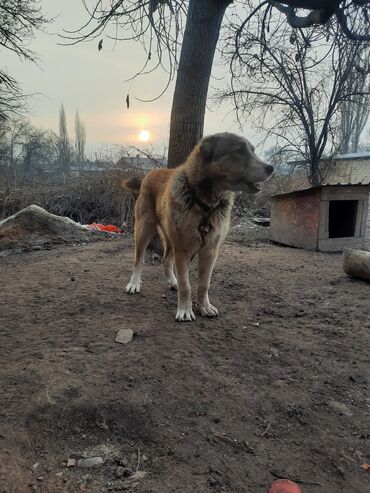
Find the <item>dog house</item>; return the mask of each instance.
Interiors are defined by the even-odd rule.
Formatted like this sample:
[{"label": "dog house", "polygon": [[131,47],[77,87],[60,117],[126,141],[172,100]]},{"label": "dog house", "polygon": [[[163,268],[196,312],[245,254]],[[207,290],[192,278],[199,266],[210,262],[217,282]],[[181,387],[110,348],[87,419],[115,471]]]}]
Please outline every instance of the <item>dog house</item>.
[{"label": "dog house", "polygon": [[370,249],[370,216],[369,201],[370,185],[325,185],[278,195],[272,197],[270,231],[270,239],[281,244],[312,250],[317,250],[325,252],[338,252],[346,248]]}]

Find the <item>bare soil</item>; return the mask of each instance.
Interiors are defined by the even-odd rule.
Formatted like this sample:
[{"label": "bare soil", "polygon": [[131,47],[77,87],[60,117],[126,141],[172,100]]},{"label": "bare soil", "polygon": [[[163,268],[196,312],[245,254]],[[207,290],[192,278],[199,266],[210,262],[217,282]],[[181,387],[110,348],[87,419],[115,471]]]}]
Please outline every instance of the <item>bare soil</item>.
[{"label": "bare soil", "polygon": [[[176,294],[167,290],[159,259],[148,258],[141,296],[127,296],[123,289],[129,278],[133,254],[131,237],[77,246],[60,246],[50,251],[36,251],[0,258],[0,276],[2,280],[0,346],[0,492],[81,492],[133,491],[142,493],[203,492],[240,492],[265,493],[275,477],[286,477],[299,482],[303,493],[365,493],[370,491],[370,473],[360,466],[370,461],[370,398],[368,385],[370,353],[370,284],[346,278],[341,269],[341,256],[316,253],[264,244],[247,247],[239,242],[226,242],[216,267],[211,290],[211,300],[220,310],[220,318],[180,324],[175,322]],[[105,463],[85,470],[67,459],[100,456]],[[126,327],[135,330],[134,340],[126,346],[114,342],[116,331]]]}]

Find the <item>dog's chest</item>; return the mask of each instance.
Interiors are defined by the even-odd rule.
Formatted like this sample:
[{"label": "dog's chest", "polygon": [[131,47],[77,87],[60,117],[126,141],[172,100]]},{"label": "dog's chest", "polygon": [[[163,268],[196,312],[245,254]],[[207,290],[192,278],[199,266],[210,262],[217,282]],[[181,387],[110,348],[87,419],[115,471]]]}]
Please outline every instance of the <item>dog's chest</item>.
[{"label": "dog's chest", "polygon": [[194,216],[194,220],[193,227],[196,228],[197,235],[201,245],[204,245],[216,243],[223,239],[227,231],[230,217],[230,210],[231,206],[227,200],[222,203],[220,203],[218,207],[212,210],[206,211],[199,209]]}]

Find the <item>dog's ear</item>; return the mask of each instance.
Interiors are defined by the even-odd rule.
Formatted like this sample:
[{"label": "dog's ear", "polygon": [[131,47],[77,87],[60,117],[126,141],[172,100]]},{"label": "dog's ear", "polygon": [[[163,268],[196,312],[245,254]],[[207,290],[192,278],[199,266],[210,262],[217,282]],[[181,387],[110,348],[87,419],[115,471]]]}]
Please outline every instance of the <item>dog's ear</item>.
[{"label": "dog's ear", "polygon": [[209,161],[212,160],[214,154],[214,150],[217,142],[217,140],[214,136],[210,136],[205,138],[201,141],[199,148],[199,150],[202,156],[205,161]]}]

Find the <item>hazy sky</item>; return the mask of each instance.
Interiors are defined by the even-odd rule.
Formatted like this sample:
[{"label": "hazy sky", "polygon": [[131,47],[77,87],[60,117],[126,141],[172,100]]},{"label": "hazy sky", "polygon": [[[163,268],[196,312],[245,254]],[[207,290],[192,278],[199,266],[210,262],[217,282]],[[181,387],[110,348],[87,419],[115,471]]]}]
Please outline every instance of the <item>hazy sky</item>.
[{"label": "hazy sky", "polygon": [[[46,16],[56,20],[46,27],[46,33],[37,33],[30,46],[40,57],[38,65],[22,62],[9,53],[1,53],[2,65],[6,64],[7,70],[21,83],[25,93],[38,95],[32,98],[30,106],[32,111],[31,119],[37,126],[57,130],[59,106],[64,103],[71,137],[73,138],[74,116],[77,108],[86,127],[88,144],[93,147],[103,144],[139,144],[139,130],[148,129],[154,142],[165,142],[168,135],[173,86],[159,100],[152,103],[142,103],[134,100],[135,96],[146,100],[159,94],[166,81],[166,75],[159,70],[147,76],[141,77],[130,83],[123,82],[137,72],[145,59],[145,55],[139,43],[121,41],[114,46],[114,42],[105,38],[103,50],[99,52],[95,41],[74,46],[59,46],[62,41],[57,35],[65,29],[77,29],[88,17],[80,0],[41,0],[40,4]],[[206,118],[205,133],[224,131],[240,131],[235,124],[231,106],[226,105],[219,109],[207,110]],[[225,76],[224,84],[227,80],[228,68],[222,69],[220,64],[214,68],[218,78]],[[131,106],[127,111],[125,104],[126,93],[130,92]],[[244,128],[244,133],[253,140],[253,131]],[[223,85],[223,80],[212,79],[211,84]]]}]

